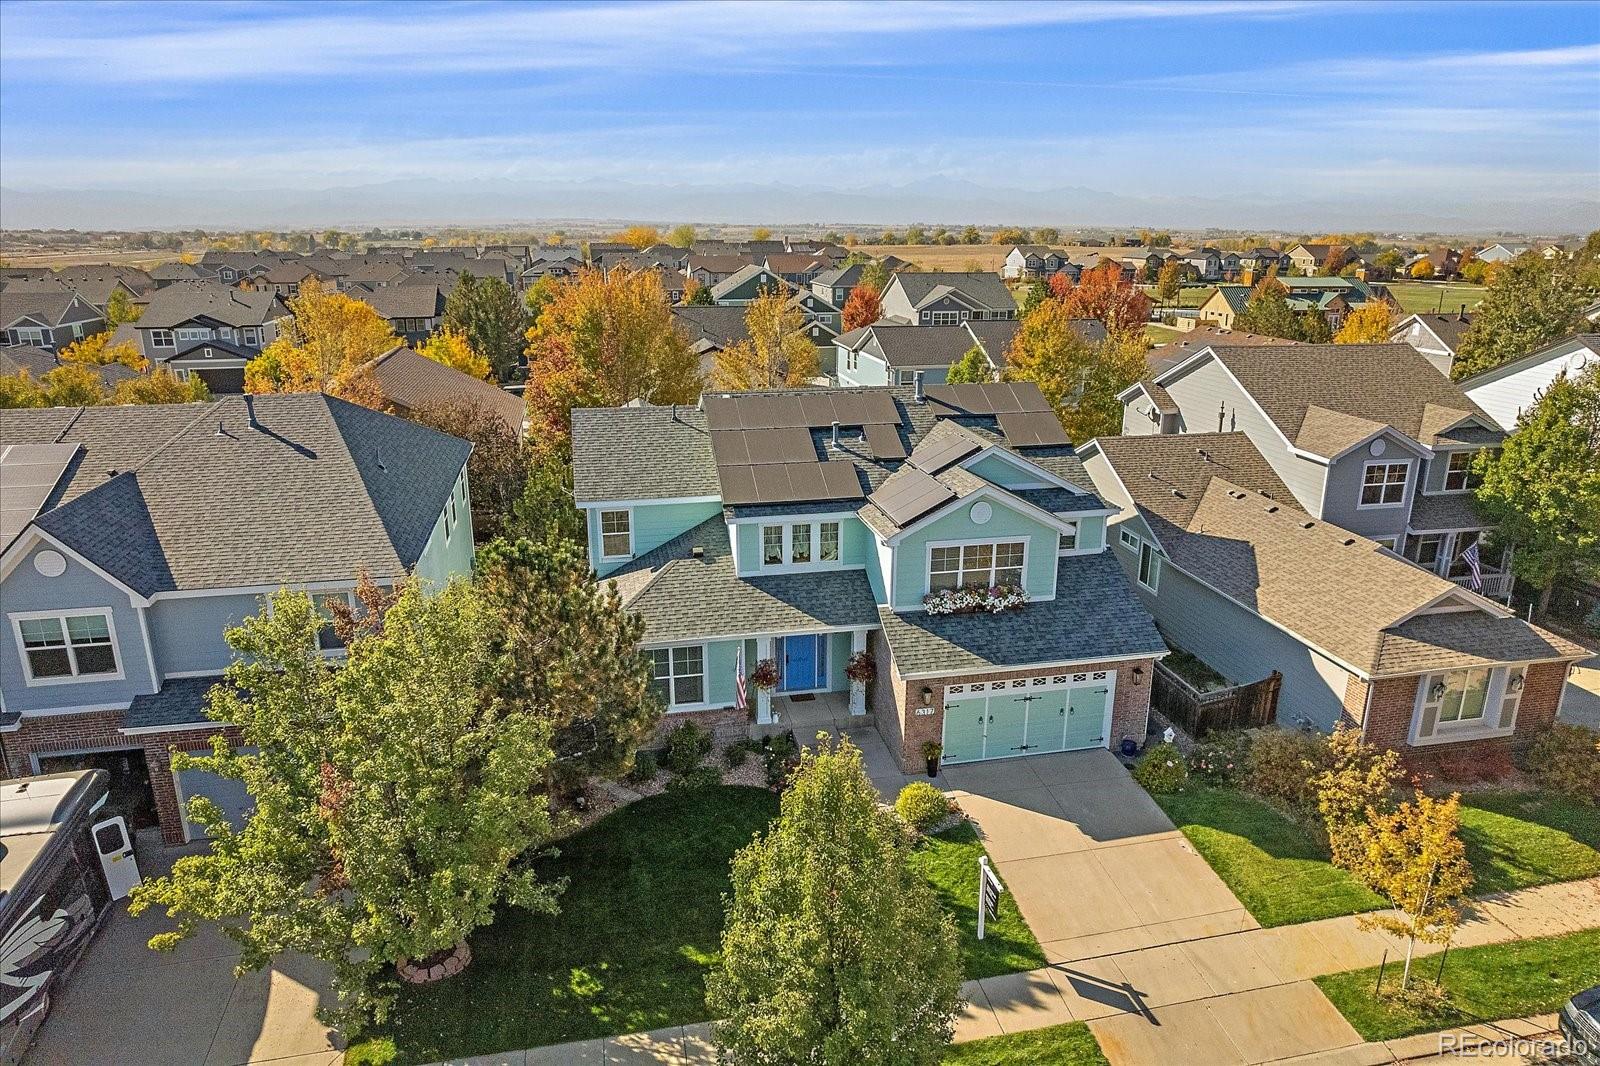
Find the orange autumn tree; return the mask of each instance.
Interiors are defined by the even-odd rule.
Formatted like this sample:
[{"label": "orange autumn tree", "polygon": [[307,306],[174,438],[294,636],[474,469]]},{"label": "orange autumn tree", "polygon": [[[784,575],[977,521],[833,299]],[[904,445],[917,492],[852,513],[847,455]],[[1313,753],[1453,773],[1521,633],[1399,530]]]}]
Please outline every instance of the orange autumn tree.
[{"label": "orange autumn tree", "polygon": [[881,294],[875,286],[862,282],[853,287],[842,309],[842,327],[845,332],[878,322],[882,315]]},{"label": "orange autumn tree", "polygon": [[1122,334],[1141,329],[1149,319],[1151,301],[1134,283],[1125,280],[1119,263],[1107,261],[1082,273],[1077,284],[1067,296],[1064,302],[1070,315],[1076,318],[1091,318],[1103,322],[1109,334]]},{"label": "orange autumn tree", "polygon": [[381,408],[385,403],[368,366],[372,361],[400,343],[388,324],[371,305],[339,292],[325,291],[315,279],[308,279],[288,305],[293,315],[277,338],[245,366],[245,390],[250,393],[327,392],[363,406]]},{"label": "orange autumn tree", "polygon": [[619,406],[638,400],[653,404],[694,403],[704,385],[698,355],[676,325],[656,271],[613,270],[610,274],[589,270],[562,286],[527,333],[528,380],[525,390],[529,422],[549,435],[549,443],[563,445],[570,435],[570,409],[574,406]]},{"label": "orange autumn tree", "polygon": [[1071,276],[1063,271],[1057,271],[1048,278],[1048,289],[1050,296],[1060,300],[1066,300],[1072,292],[1076,284]]}]

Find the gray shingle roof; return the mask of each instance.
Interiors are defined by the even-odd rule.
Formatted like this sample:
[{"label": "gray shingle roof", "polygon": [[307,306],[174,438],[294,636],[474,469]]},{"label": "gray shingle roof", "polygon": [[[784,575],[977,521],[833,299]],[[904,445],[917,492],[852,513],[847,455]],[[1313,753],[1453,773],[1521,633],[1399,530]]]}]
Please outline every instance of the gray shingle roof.
[{"label": "gray shingle roof", "polygon": [[84,300],[76,313],[72,311],[74,304],[79,298],[73,291],[53,281],[37,283],[17,283],[0,290],[0,327],[6,327],[25,317],[34,319],[52,327],[71,321],[89,321],[96,313]]},{"label": "gray shingle roof", "polygon": [[[613,575],[628,607],[644,615],[646,643],[684,641],[753,633],[774,634],[806,632],[822,629],[876,626],[878,618],[874,596],[864,570],[850,570],[758,577],[737,577],[724,520],[719,514],[624,567]],[[694,559],[690,552],[697,546],[703,549],[703,559]]]},{"label": "gray shingle roof", "polygon": [[470,451],[470,444],[427,428],[319,394],[227,397],[214,403],[0,411],[0,444],[55,441],[84,444],[85,452],[36,523],[141,595],[185,589],[207,589],[348,579],[363,568],[377,579],[400,577],[416,564]]},{"label": "gray shingle roof", "polygon": [[899,672],[909,677],[1061,663],[1100,661],[1119,657],[1163,654],[1168,651],[1147,611],[1132,590],[1120,564],[1108,551],[1096,554],[1060,557],[1056,600],[1032,603],[997,614],[935,615],[918,612],[898,614],[884,606],[877,612]]},{"label": "gray shingle roof", "polygon": [[1419,616],[1383,632],[1375,673],[1383,675],[1401,675],[1430,670],[1510,662],[1582,658],[1588,650],[1562,637],[1515,617],[1497,618],[1479,614],[1451,613]]},{"label": "gray shingle roof", "polygon": [[958,291],[985,308],[1015,310],[1016,302],[1001,276],[995,272],[910,272],[896,274],[890,285],[898,284],[914,307],[920,307],[934,292],[942,287]]},{"label": "gray shingle roof", "polygon": [[198,677],[171,678],[165,681],[158,693],[137,695],[133,698],[125,715],[123,725],[128,730],[146,730],[195,723],[207,723],[212,721],[206,713],[209,692],[215,686],[225,682],[220,674]]},{"label": "gray shingle roof", "polygon": [[640,407],[573,409],[572,418],[574,493],[578,502],[659,499],[679,497],[720,496],[720,486],[711,452],[710,437],[704,412],[681,404],[677,407]]},{"label": "gray shingle roof", "polygon": [[351,294],[371,305],[385,319],[405,318],[428,318],[443,315],[446,294],[436,281],[418,281],[378,287],[374,289],[356,291]]},{"label": "gray shingle roof", "polygon": [[238,290],[219,283],[201,282],[178,282],[156,291],[138,322],[140,329],[169,328],[198,317],[207,317],[231,326],[259,325],[287,315],[289,310],[275,293],[261,290]]},{"label": "gray shingle roof", "polygon": [[750,339],[746,318],[746,307],[734,305],[686,305],[671,308],[676,323],[692,345],[706,345],[722,349]]},{"label": "gray shingle roof", "polygon": [[1472,494],[1468,493],[1445,495],[1417,493],[1408,522],[1409,528],[1418,532],[1476,529],[1488,526],[1479,514]]}]

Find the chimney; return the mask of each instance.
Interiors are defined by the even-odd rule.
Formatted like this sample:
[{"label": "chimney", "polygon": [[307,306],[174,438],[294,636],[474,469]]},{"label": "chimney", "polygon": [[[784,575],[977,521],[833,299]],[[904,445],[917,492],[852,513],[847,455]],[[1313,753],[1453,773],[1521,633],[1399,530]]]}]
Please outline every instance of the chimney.
[{"label": "chimney", "polygon": [[924,386],[925,372],[921,370],[916,370],[913,375],[914,393],[914,402],[920,404],[925,402],[925,395]]},{"label": "chimney", "polygon": [[839,420],[833,420],[831,430],[832,446],[837,449],[840,445],[840,432],[841,424]]}]

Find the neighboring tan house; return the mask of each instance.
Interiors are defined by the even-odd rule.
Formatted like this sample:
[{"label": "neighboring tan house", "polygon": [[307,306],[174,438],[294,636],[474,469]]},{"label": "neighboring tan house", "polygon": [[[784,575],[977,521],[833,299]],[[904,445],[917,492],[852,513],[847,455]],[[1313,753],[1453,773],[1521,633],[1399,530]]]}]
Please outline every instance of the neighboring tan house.
[{"label": "neighboring tan house", "polygon": [[958,325],[969,320],[1012,319],[1018,316],[1016,300],[997,272],[903,272],[892,275],[881,298],[882,318],[908,324],[925,325]]},{"label": "neighboring tan house", "polygon": [[424,408],[468,404],[474,404],[497,415],[519,436],[524,432],[526,421],[524,400],[495,385],[418,354],[408,347],[400,344],[367,365],[386,404],[400,414],[407,415]]},{"label": "neighboring tan house", "polygon": [[1332,244],[1296,244],[1287,251],[1286,256],[1293,271],[1303,276],[1315,276],[1323,273],[1330,258],[1336,251],[1344,252],[1343,246]]},{"label": "neighboring tan house", "polygon": [[1600,333],[1587,333],[1557,341],[1525,357],[1509,361],[1458,383],[1464,394],[1489,414],[1499,426],[1509,432],[1513,430],[1520,415],[1536,404],[1557,377],[1575,377],[1600,364]]},{"label": "neighboring tan house", "polygon": [[[385,587],[414,575],[431,586],[470,572],[473,546],[466,467],[470,444],[401,419],[316,393],[229,398],[205,404],[111,406],[0,411],[0,476],[32,489],[8,496],[0,538],[0,601],[5,632],[0,637],[0,742],[7,777],[100,766],[111,774],[111,791],[132,826],[159,825],[168,844],[195,839],[204,832],[183,811],[187,799],[204,794],[236,819],[250,802],[240,785],[199,771],[173,771],[170,752],[208,750],[217,734],[238,742],[238,733],[206,716],[207,694],[235,658],[223,632],[258,612],[279,588],[305,590],[326,614],[333,602],[350,603],[360,574]],[[330,627],[318,639],[325,656],[343,654]]]},{"label": "neighboring tan house", "polygon": [[1411,315],[1397,322],[1390,331],[1389,340],[1395,343],[1403,342],[1409,344],[1427,357],[1442,374],[1449,376],[1462,337],[1470,326],[1473,317],[1464,306],[1456,313],[1421,313]]},{"label": "neighboring tan house", "polygon": [[[894,388],[815,389],[704,395],[700,407],[634,407],[573,410],[574,495],[586,518],[591,564],[644,621],[643,647],[668,710],[660,731],[695,720],[725,743],[804,711],[806,699],[838,700],[842,713],[875,725],[905,772],[924,767],[923,745],[936,743],[946,764],[1005,759],[1078,749],[1111,748],[1146,735],[1153,663],[1167,650],[1103,538],[1108,508],[1094,492],[1052,410],[1034,385],[1025,383]],[[944,613],[977,587],[1004,590],[994,612]],[[872,686],[851,685],[844,667],[863,652],[877,667]],[[773,692],[743,683],[758,664],[771,662],[778,684]]]},{"label": "neighboring tan house", "polygon": [[447,292],[435,281],[414,281],[368,289],[362,287],[350,290],[351,295],[371,305],[389,324],[394,333],[408,344],[420,344],[426,341],[438,328],[444,314]]},{"label": "neighboring tan house", "polygon": [[70,289],[49,282],[36,291],[18,291],[9,286],[0,291],[0,346],[31,346],[57,352],[86,337],[104,331],[106,327],[103,313]]},{"label": "neighboring tan house", "polygon": [[[1465,586],[1473,581],[1464,553],[1489,527],[1475,509],[1473,461],[1481,450],[1498,447],[1505,436],[1493,418],[1408,344],[1324,345],[1212,345],[1122,393],[1125,436],[1244,431],[1307,513],[1371,539],[1423,567]],[[1502,557],[1498,566],[1484,553],[1480,592],[1501,599],[1509,592],[1511,579]]]},{"label": "neighboring tan house", "polygon": [[1309,725],[1327,733],[1340,724],[1354,726],[1371,743],[1425,757],[1430,754],[1522,749],[1555,723],[1570,665],[1590,653],[1579,645],[1523,621],[1506,608],[1397,558],[1375,543],[1295,507],[1292,492],[1244,432],[1113,438],[1090,441],[1080,454],[1099,494],[1122,509],[1107,531],[1115,552],[1170,644],[1194,654],[1234,683],[1255,682],[1275,671],[1281,676],[1276,719],[1284,726]]},{"label": "neighboring tan house", "polygon": [[[1279,276],[1276,280],[1286,289],[1286,304],[1294,312],[1316,311],[1322,314],[1336,332],[1348,314],[1368,302],[1381,300],[1396,306],[1386,288],[1357,279],[1333,276],[1296,278]],[[1218,286],[1195,313],[1198,321],[1212,323],[1225,329],[1232,329],[1238,315],[1244,311],[1253,290],[1252,286],[1241,284],[1224,284]]]}]

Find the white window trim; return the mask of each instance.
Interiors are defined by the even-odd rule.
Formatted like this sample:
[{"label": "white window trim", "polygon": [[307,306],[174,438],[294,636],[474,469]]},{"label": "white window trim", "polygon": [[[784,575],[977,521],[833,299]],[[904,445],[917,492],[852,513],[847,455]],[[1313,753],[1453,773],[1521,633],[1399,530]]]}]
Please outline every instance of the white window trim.
[{"label": "white window trim", "polygon": [[[117,635],[113,608],[109,606],[12,613],[8,615],[12,623],[13,633],[24,674],[26,687],[46,687],[60,685],[119,681],[125,679],[125,666]],[[116,671],[83,675],[75,674],[63,677],[38,678],[34,676],[21,629],[21,622],[26,620],[55,619],[60,622],[63,635],[67,640],[69,657],[76,666],[76,660],[70,650],[70,637],[67,633],[66,618],[102,615],[106,620]]]},{"label": "white window trim", "polygon": [[150,338],[151,348],[176,348],[176,343],[174,332],[169,329],[151,329]]},{"label": "white window trim", "polygon": [[1377,536],[1370,538],[1381,547],[1391,552],[1396,552],[1396,546],[1398,541],[1398,537],[1394,535],[1388,536]]},{"label": "white window trim", "polygon": [[[1142,587],[1154,593],[1158,592],[1160,582],[1162,559],[1154,544],[1149,541],[1143,541],[1139,549],[1135,571],[1136,581]],[[1142,575],[1147,551],[1150,562],[1150,575],[1153,581],[1147,583]]]},{"label": "white window trim", "polygon": [[1118,542],[1121,547],[1137,552],[1142,542],[1142,537],[1128,529],[1125,523],[1118,526]]},{"label": "white window trim", "polygon": [[[596,525],[599,542],[598,546],[599,556],[602,561],[624,560],[633,558],[635,554],[634,508],[630,507],[611,507],[607,508],[596,508]],[[604,528],[604,515],[615,513],[626,513],[628,525],[628,549],[625,555],[607,554],[605,547],[606,534]]]},{"label": "white window trim", "polygon": [[[1470,484],[1472,473],[1472,462],[1477,453],[1469,450],[1455,450],[1449,452],[1441,453],[1445,464],[1445,470],[1440,482],[1440,489],[1434,494],[1439,495],[1462,495],[1475,491]],[[1450,470],[1449,466],[1452,459],[1459,455],[1464,455],[1469,457],[1465,480],[1462,488],[1454,489],[1449,487]]]},{"label": "white window trim", "polygon": [[[666,704],[668,713],[696,711],[712,708],[716,705],[710,698],[710,667],[709,646],[705,643],[690,642],[677,644],[663,645],[642,649],[645,653],[664,651],[669,655],[669,674],[667,680]],[[684,648],[699,648],[701,653],[701,674],[703,699],[695,703],[674,703],[675,687],[672,683],[674,676],[671,672],[671,656],[673,651]],[[652,664],[651,684],[655,683],[653,662]]]},{"label": "white window trim", "polygon": [[[933,550],[937,548],[961,548],[986,545],[993,548],[1000,544],[1021,542],[1023,549],[1020,583],[1030,601],[1036,598],[1027,592],[1028,568],[1031,556],[1031,535],[1019,535],[991,539],[970,539],[927,542],[924,547],[923,583],[922,596],[932,594],[931,582],[932,574],[931,566]],[[993,552],[991,552],[990,575],[992,580],[996,569]],[[961,571],[957,570],[958,578]]]},{"label": "white window trim", "polygon": [[1058,534],[1057,545],[1058,555],[1067,556],[1078,554],[1082,551],[1081,542],[1082,527],[1079,519],[1070,519],[1066,522],[1073,527],[1072,532],[1073,544],[1071,548],[1063,548],[1060,544],[1060,537],[1066,534]]},{"label": "white window trim", "polygon": [[[1363,462],[1361,481],[1358,486],[1357,503],[1357,510],[1369,510],[1401,507],[1405,505],[1410,488],[1413,464],[1409,459],[1401,460],[1377,459]],[[1391,503],[1366,503],[1362,500],[1367,481],[1367,472],[1373,467],[1391,467],[1403,465],[1406,469],[1405,481],[1401,485],[1401,500]]]},{"label": "white window trim", "polygon": [[[1432,736],[1420,736],[1424,709],[1427,704],[1430,678],[1460,671],[1452,670],[1431,671],[1419,676],[1407,742],[1416,747],[1508,736],[1514,734],[1521,713],[1521,700],[1527,689],[1517,695],[1517,705],[1509,726],[1498,725],[1501,709],[1507,694],[1508,681],[1513,671],[1522,669],[1525,687],[1531,662],[1512,662],[1491,665],[1483,715],[1478,718],[1446,722],[1436,717]],[[1491,714],[1495,724],[1490,726]]]},{"label": "white window trim", "polygon": [[[844,569],[845,522],[843,518],[825,517],[793,520],[740,523],[753,526],[756,530],[756,569],[749,572],[765,575]],[[794,528],[803,526],[811,529],[811,560],[804,563],[792,562]],[[829,523],[838,525],[838,560],[821,560],[821,526]],[[765,560],[765,539],[764,530],[773,527],[782,528],[781,564],[768,564]]]}]

